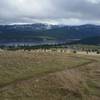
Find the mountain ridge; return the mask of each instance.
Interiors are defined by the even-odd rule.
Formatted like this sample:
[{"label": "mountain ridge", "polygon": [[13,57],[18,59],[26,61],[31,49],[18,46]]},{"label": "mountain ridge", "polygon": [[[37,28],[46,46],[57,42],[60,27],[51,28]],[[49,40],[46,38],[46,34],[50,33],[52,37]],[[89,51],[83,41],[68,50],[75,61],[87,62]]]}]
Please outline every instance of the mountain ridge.
[{"label": "mountain ridge", "polygon": [[62,25],[55,25],[39,24],[26,24],[22,25],[0,25],[0,43],[7,42],[15,42],[13,41],[18,42],[24,42],[28,41],[28,42],[32,41],[31,42],[39,41],[42,42],[46,41],[44,42],[53,41],[58,41],[69,42],[70,39],[70,41],[77,40],[82,40],[82,39],[91,37],[100,36],[100,26],[98,25],[94,25],[90,24],[74,26]]}]

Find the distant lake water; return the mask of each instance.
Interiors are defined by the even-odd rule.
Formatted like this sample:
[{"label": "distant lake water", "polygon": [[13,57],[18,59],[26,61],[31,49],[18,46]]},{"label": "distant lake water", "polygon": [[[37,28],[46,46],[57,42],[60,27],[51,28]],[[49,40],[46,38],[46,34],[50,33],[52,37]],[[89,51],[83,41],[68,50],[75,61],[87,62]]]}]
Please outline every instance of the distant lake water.
[{"label": "distant lake water", "polygon": [[42,45],[47,45],[48,43],[48,45],[61,44],[65,42],[63,41],[41,41],[27,42],[10,42],[12,41],[8,42],[7,41],[5,42],[0,42],[0,46],[25,46],[23,45],[27,46],[31,46]]}]

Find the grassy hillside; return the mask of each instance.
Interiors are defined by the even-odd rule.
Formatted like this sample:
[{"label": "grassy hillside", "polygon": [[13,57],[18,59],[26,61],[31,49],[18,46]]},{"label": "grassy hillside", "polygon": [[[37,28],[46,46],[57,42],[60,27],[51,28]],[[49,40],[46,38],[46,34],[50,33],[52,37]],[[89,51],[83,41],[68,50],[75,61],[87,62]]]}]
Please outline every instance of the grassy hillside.
[{"label": "grassy hillside", "polygon": [[20,51],[1,51],[0,54],[0,100],[49,100],[99,100],[100,98],[100,83],[99,79],[100,74],[99,69],[100,71],[100,66],[99,68],[100,62],[99,57],[93,57],[91,56],[89,57],[71,54],[63,53],[58,53],[54,52],[48,53],[41,53],[43,52],[38,53],[31,51],[24,51],[26,52]]}]

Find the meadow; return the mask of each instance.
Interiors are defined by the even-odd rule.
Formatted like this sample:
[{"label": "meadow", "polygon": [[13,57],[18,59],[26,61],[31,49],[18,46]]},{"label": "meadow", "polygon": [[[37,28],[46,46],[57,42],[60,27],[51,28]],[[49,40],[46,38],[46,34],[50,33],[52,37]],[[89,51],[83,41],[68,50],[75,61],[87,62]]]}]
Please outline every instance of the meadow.
[{"label": "meadow", "polygon": [[11,51],[3,50],[5,51],[0,51],[0,100],[100,100],[100,57],[96,56],[82,55],[63,52],[44,52],[24,51],[20,51],[22,50],[16,51]]}]

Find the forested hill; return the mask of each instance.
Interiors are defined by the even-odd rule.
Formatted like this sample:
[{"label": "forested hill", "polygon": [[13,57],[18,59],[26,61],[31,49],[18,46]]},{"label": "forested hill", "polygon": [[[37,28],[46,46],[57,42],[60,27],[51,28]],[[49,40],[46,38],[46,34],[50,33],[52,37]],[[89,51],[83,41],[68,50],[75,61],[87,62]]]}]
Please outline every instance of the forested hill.
[{"label": "forested hill", "polygon": [[1,42],[8,41],[34,41],[32,42],[37,41],[58,41],[56,40],[63,41],[76,40],[80,40],[85,38],[92,37],[100,36],[100,26],[92,25],[86,25],[74,26],[70,26],[54,25],[38,24],[29,24],[25,25],[0,25],[0,42],[3,41]]},{"label": "forested hill", "polygon": [[91,37],[80,40],[76,42],[73,42],[73,44],[81,44],[94,45],[100,45],[100,36],[95,36],[97,37]]}]

